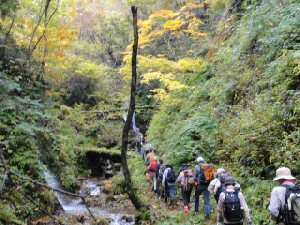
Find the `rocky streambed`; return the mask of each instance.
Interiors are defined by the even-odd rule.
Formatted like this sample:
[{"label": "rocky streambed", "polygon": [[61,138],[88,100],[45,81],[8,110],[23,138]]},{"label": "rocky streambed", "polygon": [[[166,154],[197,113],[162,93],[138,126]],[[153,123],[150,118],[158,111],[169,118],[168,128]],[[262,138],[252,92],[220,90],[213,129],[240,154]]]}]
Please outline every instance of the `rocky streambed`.
[{"label": "rocky streambed", "polygon": [[[125,195],[114,195],[105,190],[105,179],[97,178],[87,178],[80,181],[81,185],[79,193],[81,195],[87,196],[84,203],[81,198],[72,197],[59,193],[55,193],[61,207],[53,217],[44,217],[30,223],[33,225],[58,225],[56,224],[72,225],[135,225],[135,220],[134,216],[135,210],[131,203]],[[50,187],[63,189],[55,175],[49,171],[45,171],[45,179]],[[88,210],[89,209],[96,219],[96,221],[92,218]]]}]

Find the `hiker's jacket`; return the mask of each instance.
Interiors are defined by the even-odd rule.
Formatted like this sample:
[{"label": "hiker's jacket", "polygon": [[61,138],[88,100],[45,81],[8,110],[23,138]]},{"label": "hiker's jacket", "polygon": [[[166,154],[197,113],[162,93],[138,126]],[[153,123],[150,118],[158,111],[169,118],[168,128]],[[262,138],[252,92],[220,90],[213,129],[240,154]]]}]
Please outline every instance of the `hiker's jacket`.
[{"label": "hiker's jacket", "polygon": [[[215,179],[211,181],[208,187],[208,191],[212,194],[216,194],[218,190],[222,185],[221,180],[220,182],[219,178],[215,178]],[[235,184],[235,189],[238,190],[236,189],[240,190],[241,188],[240,189],[240,184],[238,183]]]},{"label": "hiker's jacket", "polygon": [[176,181],[176,183],[177,183],[183,188],[188,189],[192,188],[193,182],[194,184],[194,179],[192,170],[188,170],[186,177],[183,171],[182,171],[178,177]]},{"label": "hiker's jacket", "polygon": [[216,179],[213,179],[210,183],[208,187],[208,191],[212,194],[216,194],[218,190],[222,185],[219,179],[218,178],[214,178]]},{"label": "hiker's jacket", "polygon": [[[224,206],[225,196],[225,192],[222,192],[220,195],[217,208],[217,224],[233,224],[226,220],[226,219],[224,216]],[[247,204],[245,199],[244,196],[241,191],[239,191],[238,196],[240,200],[241,209],[242,209],[244,213],[244,217],[246,220],[248,225],[249,224],[250,224],[252,220],[251,219],[250,211]],[[236,186],[231,185],[226,187],[226,191],[230,192],[234,192],[236,190],[235,187]]]},{"label": "hiker's jacket", "polygon": [[[276,220],[278,218],[280,211],[281,208],[282,210],[285,204],[285,200],[286,188],[282,186],[276,186],[278,187],[274,187],[271,193],[270,203],[269,207],[268,207],[273,219]],[[286,181],[281,185],[291,186],[295,186],[294,182]]]},{"label": "hiker's jacket", "polygon": [[200,184],[199,182],[199,178],[203,172],[201,167],[203,167],[201,166],[205,163],[200,162],[202,163],[200,163],[195,166],[194,173],[194,180],[196,185],[197,183],[198,187],[201,186],[208,186],[205,184]]},{"label": "hiker's jacket", "polygon": [[168,167],[164,170],[162,182],[162,184],[164,187],[166,183],[166,178],[168,173],[171,169],[172,168]]}]

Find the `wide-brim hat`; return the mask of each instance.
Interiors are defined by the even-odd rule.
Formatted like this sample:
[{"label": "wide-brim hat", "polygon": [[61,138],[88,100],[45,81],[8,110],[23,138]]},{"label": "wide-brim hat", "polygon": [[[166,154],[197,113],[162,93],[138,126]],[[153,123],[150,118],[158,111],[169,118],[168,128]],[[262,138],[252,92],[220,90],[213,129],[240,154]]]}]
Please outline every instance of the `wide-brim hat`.
[{"label": "wide-brim hat", "polygon": [[286,167],[281,167],[277,169],[276,172],[276,177],[272,180],[276,181],[281,180],[295,180],[297,179],[293,176],[292,175],[290,169]]}]

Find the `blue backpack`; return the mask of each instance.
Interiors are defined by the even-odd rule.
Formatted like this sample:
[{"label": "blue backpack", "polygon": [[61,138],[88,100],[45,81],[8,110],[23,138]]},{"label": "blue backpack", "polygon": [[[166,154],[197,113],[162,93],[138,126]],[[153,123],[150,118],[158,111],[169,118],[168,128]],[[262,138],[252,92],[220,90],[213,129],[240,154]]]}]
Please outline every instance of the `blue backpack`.
[{"label": "blue backpack", "polygon": [[169,183],[173,183],[176,182],[176,174],[174,169],[173,168],[169,168],[169,170],[166,177],[166,181]]},{"label": "blue backpack", "polygon": [[195,170],[195,177],[198,184],[203,184],[208,185],[208,182],[207,182],[204,174],[202,170],[200,165],[196,165]]}]

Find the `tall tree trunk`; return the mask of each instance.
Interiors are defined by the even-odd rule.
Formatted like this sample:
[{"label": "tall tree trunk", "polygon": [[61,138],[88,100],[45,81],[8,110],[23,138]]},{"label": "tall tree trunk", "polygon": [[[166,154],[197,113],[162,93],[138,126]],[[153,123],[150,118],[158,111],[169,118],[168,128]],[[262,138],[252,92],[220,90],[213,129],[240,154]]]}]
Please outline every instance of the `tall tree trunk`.
[{"label": "tall tree trunk", "polygon": [[45,73],[46,57],[48,53],[47,33],[48,29],[48,21],[47,23],[48,16],[48,12],[51,1],[52,0],[47,0],[45,7],[44,14],[44,37],[43,35],[44,43],[44,47],[42,61],[41,63],[42,67],[42,72],[44,73],[40,73],[39,80],[43,80],[43,74]]},{"label": "tall tree trunk", "polygon": [[137,69],[136,71],[138,44],[138,37],[137,14],[137,7],[133,6],[131,8],[133,19],[134,39],[132,55],[132,74],[131,89],[130,102],[127,116],[123,130],[122,137],[121,157],[121,161],[125,183],[126,191],[129,197],[136,209],[140,210],[144,207],[141,201],[136,194],[134,190],[128,165],[127,161],[128,139],[128,135],[131,127],[133,115],[135,110],[135,101],[136,89]]}]

